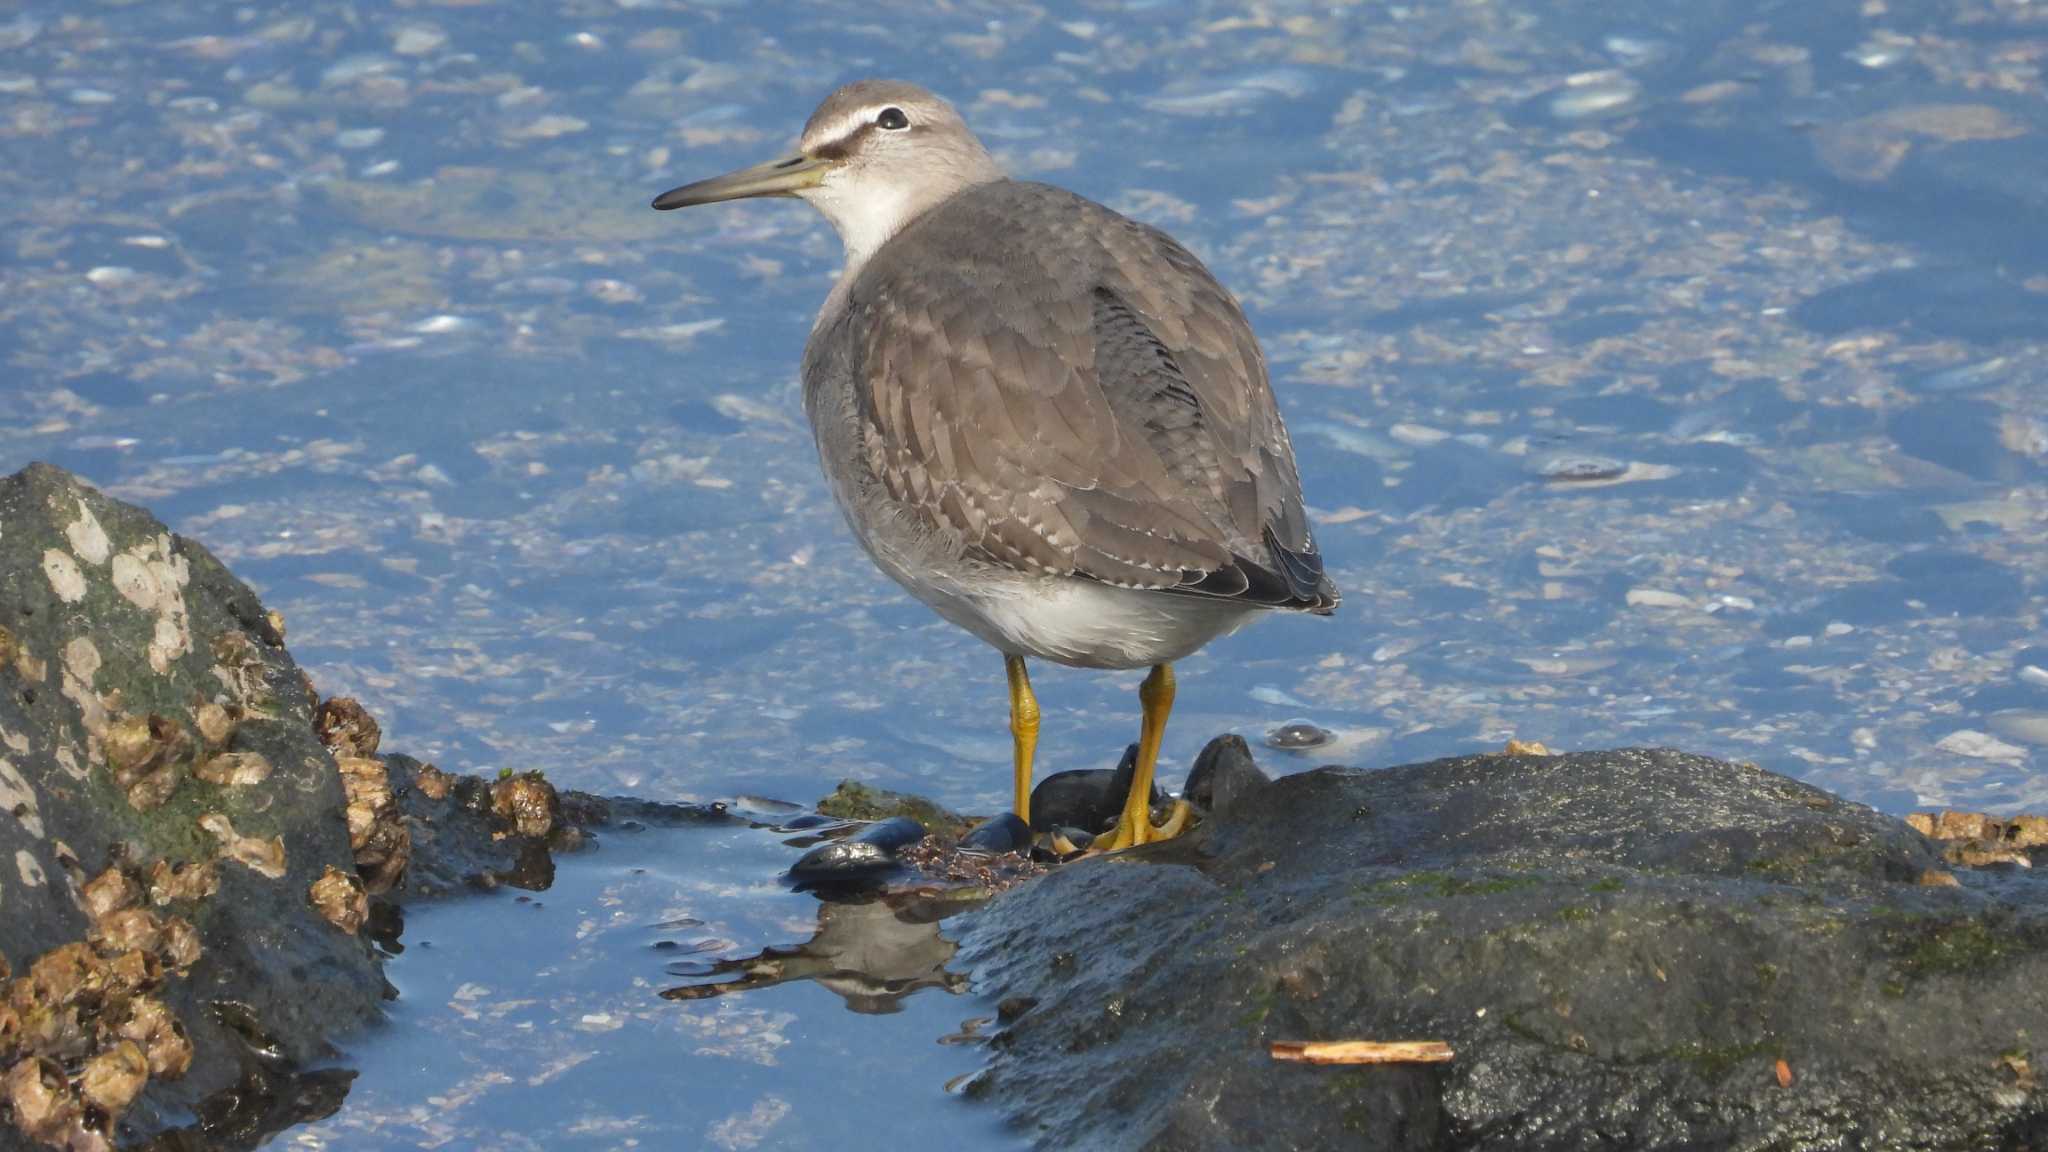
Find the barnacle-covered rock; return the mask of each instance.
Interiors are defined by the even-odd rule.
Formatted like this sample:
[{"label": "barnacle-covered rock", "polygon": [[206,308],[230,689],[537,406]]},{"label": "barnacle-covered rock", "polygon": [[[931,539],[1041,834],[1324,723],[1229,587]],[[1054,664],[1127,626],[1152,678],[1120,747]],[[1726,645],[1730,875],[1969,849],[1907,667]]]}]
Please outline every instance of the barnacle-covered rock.
[{"label": "barnacle-covered rock", "polygon": [[164,927],[155,913],[145,908],[124,908],[107,914],[94,922],[88,937],[104,957],[135,950],[154,952],[160,945]]},{"label": "barnacle-covered rock", "polygon": [[166,966],[181,972],[196,963],[203,953],[203,945],[197,931],[190,922],[180,917],[170,917],[163,922],[158,948],[158,953]]},{"label": "barnacle-covered rock", "polygon": [[63,1135],[79,1118],[80,1107],[61,1066],[46,1057],[31,1056],[18,1060],[0,1081],[0,1098],[6,1101],[12,1113],[14,1124],[31,1139],[60,1146]]},{"label": "barnacle-covered rock", "polygon": [[26,973],[13,982],[9,998],[25,1015],[34,1008],[69,1004],[85,996],[97,993],[105,987],[105,963],[84,942],[73,942],[49,951],[32,962]]},{"label": "barnacle-covered rock", "polygon": [[240,709],[209,701],[194,709],[194,726],[200,736],[204,750],[210,753],[226,749],[232,740],[240,721]]},{"label": "barnacle-covered rock", "polygon": [[556,790],[538,771],[511,775],[495,782],[491,790],[492,812],[510,824],[514,834],[527,837],[546,837],[554,825],[561,804]]},{"label": "barnacle-covered rock", "polygon": [[284,877],[288,866],[286,849],[281,836],[265,838],[243,835],[236,830],[231,819],[223,813],[209,813],[199,819],[199,826],[219,839],[221,857],[238,863],[267,878],[275,880]]},{"label": "barnacle-covered rock", "polygon": [[268,779],[272,771],[272,765],[261,753],[250,751],[219,752],[199,764],[192,773],[201,780],[218,785],[239,787],[259,784]]},{"label": "barnacle-covered rock", "polygon": [[[13,1148],[16,1130],[77,1149],[103,1147],[122,1106],[141,1137],[241,1077],[243,1044],[208,1004],[227,996],[248,1008],[284,1061],[306,1062],[326,1051],[329,1037],[378,1013],[384,988],[373,951],[318,919],[305,894],[327,867],[351,864],[343,791],[298,685],[302,678],[258,600],[197,543],[51,467],[33,466],[0,482],[0,600],[8,633],[0,667],[0,947],[20,971],[0,977],[0,1064],[31,1113],[26,1123],[12,1103],[0,1105],[0,1147]],[[149,1075],[135,1077],[138,1051]]]},{"label": "barnacle-covered rock", "polygon": [[83,886],[80,895],[87,916],[95,922],[112,913],[133,906],[141,900],[141,889],[132,876],[123,868],[117,865],[109,868]]},{"label": "barnacle-covered rock", "polygon": [[153,952],[136,949],[109,958],[107,965],[109,991],[121,994],[130,994],[155,988],[162,983],[164,972],[162,960]]},{"label": "barnacle-covered rock", "polygon": [[126,717],[108,726],[105,746],[108,763],[117,785],[125,791],[131,806],[146,811],[162,805],[175,790],[195,750],[192,738],[181,723],[154,712],[144,717]]},{"label": "barnacle-covered rock", "polygon": [[369,917],[368,896],[362,881],[352,873],[329,866],[323,876],[313,884],[308,894],[309,902],[326,920],[350,935],[356,934]]},{"label": "barnacle-covered rock", "polygon": [[372,757],[377,754],[381,740],[381,728],[369,712],[352,697],[333,697],[322,702],[315,711],[314,719],[317,736],[338,756]]},{"label": "barnacle-covered rock", "polygon": [[177,864],[161,859],[152,864],[148,879],[148,896],[151,904],[161,907],[176,901],[196,901],[211,897],[219,888],[218,866],[212,859]]},{"label": "barnacle-covered rock", "polygon": [[414,787],[429,800],[438,801],[448,798],[456,777],[431,764],[422,764],[414,778]]},{"label": "barnacle-covered rock", "polygon": [[346,818],[355,865],[369,892],[379,894],[389,890],[403,874],[411,855],[411,838],[399,806],[395,803],[384,763],[375,757],[345,755],[336,757],[347,799]]},{"label": "barnacle-covered rock", "polygon": [[155,1077],[174,1080],[184,1075],[192,1062],[192,1045],[184,1027],[161,1000],[139,995],[128,1002],[125,1018],[115,1024],[115,1034],[141,1046],[147,1057],[150,1074]]},{"label": "barnacle-covered rock", "polygon": [[100,1051],[88,1060],[79,1075],[79,1093],[85,1102],[111,1116],[122,1114],[142,1090],[149,1077],[149,1063],[144,1049],[132,1040],[121,1039]]}]

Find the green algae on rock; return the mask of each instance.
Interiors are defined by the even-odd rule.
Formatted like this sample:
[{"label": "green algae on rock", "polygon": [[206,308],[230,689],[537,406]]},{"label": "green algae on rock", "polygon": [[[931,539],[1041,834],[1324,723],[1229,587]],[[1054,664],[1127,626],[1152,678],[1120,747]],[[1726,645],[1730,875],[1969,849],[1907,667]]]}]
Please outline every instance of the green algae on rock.
[{"label": "green algae on rock", "polygon": [[955,840],[969,828],[971,821],[925,798],[876,788],[850,780],[843,780],[831,794],[818,802],[816,811],[824,815],[846,820],[877,821],[903,815],[917,822],[929,834]]}]

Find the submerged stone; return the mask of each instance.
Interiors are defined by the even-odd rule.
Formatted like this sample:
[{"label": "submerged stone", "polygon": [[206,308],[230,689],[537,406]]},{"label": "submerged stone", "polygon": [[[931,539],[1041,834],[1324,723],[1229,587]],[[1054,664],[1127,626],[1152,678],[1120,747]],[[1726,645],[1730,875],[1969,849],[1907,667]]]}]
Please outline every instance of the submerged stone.
[{"label": "submerged stone", "polygon": [[800,888],[866,887],[880,882],[900,870],[899,851],[922,840],[925,830],[917,821],[906,816],[897,816],[872,823],[843,839],[829,841],[806,852],[789,870],[789,879]]},{"label": "submerged stone", "polygon": [[963,852],[998,854],[1028,851],[1032,840],[1030,827],[1014,813],[1004,813],[979,822],[962,837],[956,847]]},{"label": "submerged stone", "polygon": [[[1097,833],[1109,826],[1121,812],[1135,774],[1137,745],[1127,746],[1115,770],[1089,769],[1070,770],[1047,776],[1036,785],[1031,798],[1031,823],[1038,828],[1070,826]],[[1151,799],[1155,807],[1163,803],[1166,797],[1155,784]]]}]

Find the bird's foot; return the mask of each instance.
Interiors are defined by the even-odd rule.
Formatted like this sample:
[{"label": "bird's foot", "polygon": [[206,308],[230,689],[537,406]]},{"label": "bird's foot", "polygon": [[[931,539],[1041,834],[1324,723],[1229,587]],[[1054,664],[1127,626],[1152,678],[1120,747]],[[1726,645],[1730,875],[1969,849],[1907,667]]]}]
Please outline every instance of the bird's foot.
[{"label": "bird's foot", "polygon": [[1090,845],[1091,852],[1112,852],[1175,838],[1187,830],[1192,821],[1192,809],[1184,800],[1174,800],[1170,816],[1161,824],[1152,824],[1148,813],[1139,815],[1134,821],[1128,811],[1120,818],[1116,827],[1104,833]]}]

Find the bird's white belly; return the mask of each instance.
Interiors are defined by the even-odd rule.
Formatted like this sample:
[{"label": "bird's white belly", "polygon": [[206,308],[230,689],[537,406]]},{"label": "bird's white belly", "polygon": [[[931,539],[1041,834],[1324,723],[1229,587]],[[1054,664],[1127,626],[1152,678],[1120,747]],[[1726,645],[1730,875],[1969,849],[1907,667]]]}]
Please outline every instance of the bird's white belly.
[{"label": "bird's white belly", "polygon": [[1075,667],[1111,669],[1137,668],[1183,659],[1219,636],[1230,634],[1260,611],[1227,601],[1119,588],[1080,578],[1023,577],[985,584],[968,591],[925,585],[911,590],[939,614],[1006,653],[1043,659]]}]

